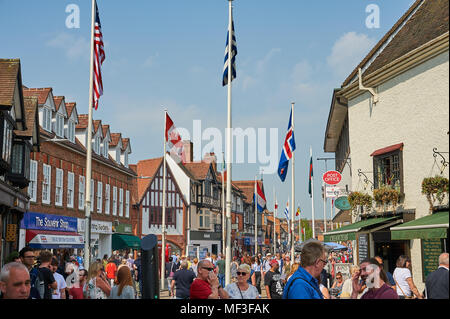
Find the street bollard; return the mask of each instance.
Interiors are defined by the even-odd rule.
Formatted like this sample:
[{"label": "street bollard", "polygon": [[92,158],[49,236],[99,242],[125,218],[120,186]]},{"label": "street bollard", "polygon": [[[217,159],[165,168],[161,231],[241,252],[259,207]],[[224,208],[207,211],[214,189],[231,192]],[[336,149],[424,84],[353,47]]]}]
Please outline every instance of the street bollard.
[{"label": "street bollard", "polygon": [[159,264],[158,255],[158,238],[154,235],[151,234],[144,237],[141,241],[141,256],[142,262],[141,266],[142,270],[142,290],[141,294],[143,299],[159,299],[160,295],[159,290],[159,281],[158,262]]}]

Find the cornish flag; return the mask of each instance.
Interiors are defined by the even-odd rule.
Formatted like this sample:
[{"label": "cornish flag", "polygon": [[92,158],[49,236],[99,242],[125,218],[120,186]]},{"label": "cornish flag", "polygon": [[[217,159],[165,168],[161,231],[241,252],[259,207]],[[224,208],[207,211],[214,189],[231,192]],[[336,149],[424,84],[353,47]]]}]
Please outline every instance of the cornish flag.
[{"label": "cornish flag", "polygon": [[291,111],[289,121],[288,130],[286,136],[281,153],[281,155],[278,170],[278,174],[282,182],[284,182],[287,174],[289,162],[290,158],[291,159],[296,147],[295,145],[295,141],[293,128],[292,123],[292,109]]},{"label": "cornish flag", "polygon": [[256,199],[258,211],[261,212],[265,209],[266,205],[266,200],[265,195],[261,188],[259,183],[256,183],[257,197],[257,201]]},{"label": "cornish flag", "polygon": [[176,158],[179,158],[183,163],[187,162],[185,160],[185,156],[184,147],[180,136],[176,129],[176,128],[173,122],[167,112],[166,113],[165,138],[165,140],[169,149],[169,151],[171,155],[176,155]]}]

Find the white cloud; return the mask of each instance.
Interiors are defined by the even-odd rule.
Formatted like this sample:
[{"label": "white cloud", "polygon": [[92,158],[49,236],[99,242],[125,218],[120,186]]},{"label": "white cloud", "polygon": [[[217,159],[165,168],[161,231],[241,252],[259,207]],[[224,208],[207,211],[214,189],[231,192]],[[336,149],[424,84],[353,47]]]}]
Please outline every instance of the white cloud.
[{"label": "white cloud", "polygon": [[341,78],[347,77],[350,73],[361,61],[370,50],[376,43],[375,39],[369,37],[365,34],[359,34],[355,32],[348,32],[342,36],[335,42],[330,55],[327,59],[328,64],[332,69],[335,74]]},{"label": "white cloud", "polygon": [[50,47],[64,50],[67,58],[74,60],[81,58],[89,59],[90,47],[89,41],[85,38],[81,36],[77,37],[69,33],[61,32],[54,37],[45,43],[49,47]]}]

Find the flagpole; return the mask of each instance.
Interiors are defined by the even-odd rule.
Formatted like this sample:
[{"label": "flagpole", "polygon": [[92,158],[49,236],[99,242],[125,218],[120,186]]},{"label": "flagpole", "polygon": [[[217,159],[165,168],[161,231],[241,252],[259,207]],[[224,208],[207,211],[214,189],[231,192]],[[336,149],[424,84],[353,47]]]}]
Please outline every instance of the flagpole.
[{"label": "flagpole", "polygon": [[273,235],[273,242],[274,256],[276,253],[276,222],[277,206],[275,190],[275,186],[274,188],[274,210],[273,217],[274,223],[273,221],[274,226]]},{"label": "flagpole", "polygon": [[165,286],[165,258],[165,245],[166,237],[165,239],[166,226],[165,222],[166,210],[166,159],[165,161],[166,153],[166,140],[167,118],[167,109],[164,112],[164,139],[163,146],[164,144],[163,163],[163,189],[162,212],[162,222],[161,233],[162,231],[161,240],[161,271],[160,275],[161,285],[161,290],[163,290]]},{"label": "flagpole", "polygon": [[233,41],[232,36],[232,0],[229,0],[229,15],[228,38],[228,90],[227,121],[227,163],[226,208],[226,216],[227,220],[226,229],[227,234],[226,239],[226,247],[225,270],[225,282],[227,286],[231,281],[231,275],[230,271],[231,263],[231,196],[231,185],[232,169],[231,165],[232,157],[232,133],[231,129],[232,125],[232,107],[231,103],[232,93],[232,44]]},{"label": "flagpole", "polygon": [[95,0],[92,0],[92,13],[91,36],[91,44],[90,67],[89,101],[87,142],[86,169],[86,175],[85,184],[86,188],[85,209],[85,214],[84,259],[84,267],[89,270],[90,262],[91,226],[91,193],[92,192],[91,187],[92,165],[92,125],[93,93],[93,75],[94,53],[94,43],[95,7]]},{"label": "flagpole", "polygon": [[[224,170],[223,168],[222,171],[222,252],[224,256],[226,253],[226,227],[225,222],[226,224],[225,207],[225,183]],[[223,151],[222,153],[223,157],[223,161],[225,162],[225,159]],[[224,164],[223,167],[224,168]]]},{"label": "flagpole", "polygon": [[[294,260],[294,244],[295,240],[294,231],[295,222],[294,215],[295,195],[295,152],[292,152],[292,207],[293,205],[291,212],[291,234],[292,232],[291,239],[291,260]],[[291,109],[292,111],[292,132],[294,133],[295,129],[294,114],[294,102],[291,103],[292,107]]]},{"label": "flagpole", "polygon": [[[313,174],[311,176],[311,194],[312,212],[312,236],[315,240],[315,220],[314,203],[314,186],[313,179],[314,181]],[[310,151],[311,161],[312,159],[312,148],[310,145]]]},{"label": "flagpole", "polygon": [[257,176],[255,176],[254,193],[254,204],[255,214],[255,232],[254,237],[255,241],[254,245],[255,257],[257,254],[258,249],[257,232],[257,215],[258,211],[257,206],[257,184],[256,186],[257,180]]}]

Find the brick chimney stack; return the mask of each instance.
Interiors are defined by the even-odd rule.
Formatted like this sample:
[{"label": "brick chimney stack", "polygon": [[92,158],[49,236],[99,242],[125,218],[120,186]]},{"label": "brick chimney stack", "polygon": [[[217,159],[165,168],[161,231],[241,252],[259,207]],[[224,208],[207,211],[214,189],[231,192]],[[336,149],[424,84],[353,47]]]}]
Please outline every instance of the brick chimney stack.
[{"label": "brick chimney stack", "polygon": [[186,162],[188,163],[192,163],[193,161],[193,143],[189,140],[183,140],[182,142],[184,147]]},{"label": "brick chimney stack", "polygon": [[217,158],[214,152],[209,152],[211,153],[205,153],[203,160],[203,162],[210,163],[214,164],[213,165],[213,168],[216,173],[217,171]]}]

